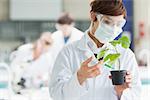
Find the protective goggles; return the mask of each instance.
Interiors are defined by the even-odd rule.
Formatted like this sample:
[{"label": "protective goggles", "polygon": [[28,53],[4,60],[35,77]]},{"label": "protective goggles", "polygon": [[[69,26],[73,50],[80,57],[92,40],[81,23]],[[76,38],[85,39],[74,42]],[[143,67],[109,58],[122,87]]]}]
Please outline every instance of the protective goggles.
[{"label": "protective goggles", "polygon": [[112,17],[112,16],[105,15],[99,14],[98,13],[97,18],[99,21],[104,23],[108,25],[113,27],[116,26],[121,28],[126,24],[126,20],[124,19],[119,20],[115,21]]}]

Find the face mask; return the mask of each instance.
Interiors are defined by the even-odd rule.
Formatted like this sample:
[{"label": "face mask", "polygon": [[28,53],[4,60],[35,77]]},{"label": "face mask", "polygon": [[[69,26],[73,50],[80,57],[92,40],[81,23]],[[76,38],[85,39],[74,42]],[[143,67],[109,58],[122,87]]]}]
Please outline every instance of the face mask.
[{"label": "face mask", "polygon": [[122,32],[122,28],[116,26],[112,27],[114,26],[110,26],[106,24],[102,21],[101,21],[94,35],[99,41],[103,43],[107,43],[113,40]]}]

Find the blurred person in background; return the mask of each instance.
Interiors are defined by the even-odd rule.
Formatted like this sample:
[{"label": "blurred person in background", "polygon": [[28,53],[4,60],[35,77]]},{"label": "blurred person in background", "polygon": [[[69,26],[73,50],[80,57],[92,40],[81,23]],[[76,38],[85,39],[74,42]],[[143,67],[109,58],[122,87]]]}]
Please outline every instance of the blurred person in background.
[{"label": "blurred person in background", "polygon": [[54,41],[53,44],[53,55],[54,53],[53,58],[55,59],[60,50],[67,44],[71,43],[71,42],[79,40],[83,36],[83,32],[82,32],[76,28],[74,26],[75,22],[74,24],[74,19],[72,17],[69,13],[63,13],[58,19],[56,24],[55,26],[57,30],[57,31],[52,34],[52,37]]},{"label": "blurred person in background", "polygon": [[50,49],[53,42],[50,32],[43,32],[39,39],[36,42],[32,43],[25,44],[19,47],[17,50],[12,53],[13,57],[11,59],[11,67],[13,74],[13,87],[16,93],[20,91],[20,89],[27,88],[39,88],[46,84],[46,87],[48,83],[48,79],[49,71],[50,71],[52,67],[51,62],[52,61]]}]

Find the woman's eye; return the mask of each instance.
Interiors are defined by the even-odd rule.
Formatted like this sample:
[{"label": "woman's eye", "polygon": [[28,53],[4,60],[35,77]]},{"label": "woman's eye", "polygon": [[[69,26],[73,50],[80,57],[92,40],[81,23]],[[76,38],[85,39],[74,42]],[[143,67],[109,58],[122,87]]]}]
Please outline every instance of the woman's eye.
[{"label": "woman's eye", "polygon": [[104,22],[109,25],[111,24],[111,22],[107,20],[104,21]]}]

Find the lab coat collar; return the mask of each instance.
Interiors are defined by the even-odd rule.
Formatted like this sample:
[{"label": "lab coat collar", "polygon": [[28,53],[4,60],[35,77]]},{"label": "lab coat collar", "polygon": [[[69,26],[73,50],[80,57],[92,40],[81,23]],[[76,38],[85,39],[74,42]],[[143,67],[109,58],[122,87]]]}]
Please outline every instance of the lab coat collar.
[{"label": "lab coat collar", "polygon": [[[90,50],[91,51],[88,45],[88,43],[91,39],[88,34],[89,30],[87,30],[82,38],[79,40],[77,48],[84,51]],[[105,44],[100,48],[98,49],[100,50],[107,47],[107,46],[111,44],[107,43]],[[94,44],[93,43],[93,45],[94,45]]]}]

